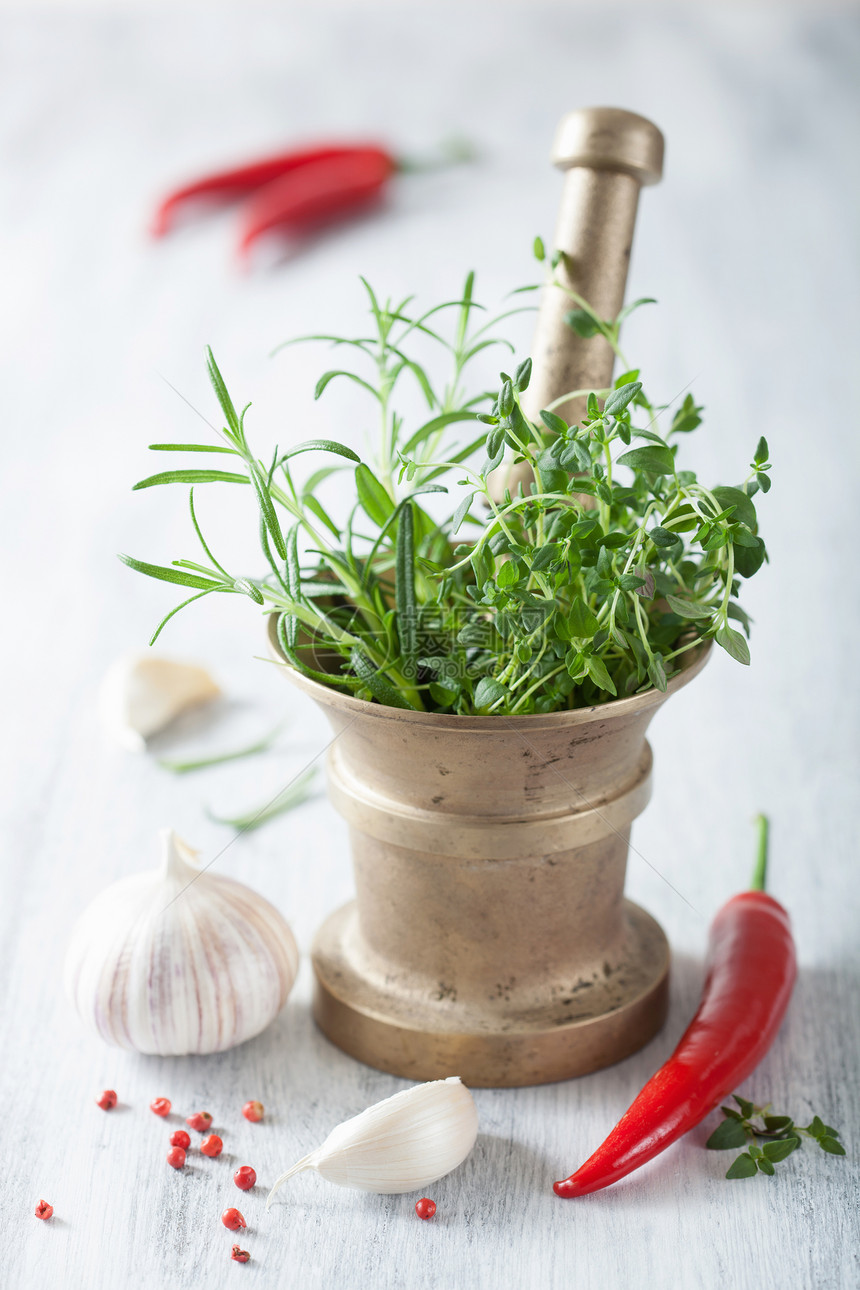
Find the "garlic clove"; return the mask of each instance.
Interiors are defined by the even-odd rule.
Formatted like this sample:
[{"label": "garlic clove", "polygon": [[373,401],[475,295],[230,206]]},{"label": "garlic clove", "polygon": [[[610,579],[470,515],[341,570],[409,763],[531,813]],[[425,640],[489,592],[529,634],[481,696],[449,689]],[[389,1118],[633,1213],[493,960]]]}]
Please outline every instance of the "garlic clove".
[{"label": "garlic clove", "polygon": [[161,731],[186,710],[212,700],[221,694],[221,689],[203,667],[151,655],[134,655],[117,660],[109,669],[102,684],[99,697],[99,710],[104,727],[121,745],[134,751],[143,751],[147,738]]},{"label": "garlic clove", "polygon": [[106,1042],[150,1054],[175,1055],[224,1051],[260,1033],[279,1013],[295,981],[299,951],[286,921],[270,903],[249,888],[233,880],[196,867],[193,850],[169,829],[161,833],[162,863],[160,869],[124,878],[102,892],[82,914],[74,929],[64,965],[66,990],[84,1022]]},{"label": "garlic clove", "polygon": [[383,1194],[395,1194],[421,1189],[452,1171],[463,1162],[474,1146],[478,1130],[477,1109],[472,1095],[457,1076],[408,1088],[372,1106],[336,1127],[318,1149],[303,1158],[276,1180],[267,1199],[267,1209],[282,1184],[299,1172],[312,1169],[336,1185]]}]

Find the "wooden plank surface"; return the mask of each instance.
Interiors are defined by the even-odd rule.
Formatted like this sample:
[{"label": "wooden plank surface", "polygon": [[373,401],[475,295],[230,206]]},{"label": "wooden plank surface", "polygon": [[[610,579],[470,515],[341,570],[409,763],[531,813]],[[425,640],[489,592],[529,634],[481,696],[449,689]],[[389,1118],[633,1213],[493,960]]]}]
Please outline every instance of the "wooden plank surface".
[{"label": "wooden plank surface", "polygon": [[[7,1230],[1,1282],[18,1287],[221,1287],[246,1277],[259,1287],[492,1287],[854,1287],[859,1283],[857,1202],[858,969],[856,588],[857,438],[857,23],[851,12],[483,5],[303,7],[4,13],[0,22],[0,247],[5,583],[0,1031],[4,1102],[0,1203]],[[386,292],[453,297],[470,266],[488,303],[534,276],[528,249],[538,231],[549,240],[560,184],[544,160],[557,116],[573,105],[613,101],[652,116],[668,134],[666,182],[644,195],[629,294],[660,297],[629,326],[628,346],[653,390],[672,397],[692,380],[708,421],[689,448],[698,469],[727,483],[744,473],[759,433],[771,440],[775,484],[761,508],[772,561],[743,598],[756,621],[749,671],[720,656],[654,725],[655,799],[636,827],[628,890],[664,923],[675,950],[672,1012],[665,1030],[645,1051],[615,1068],[559,1087],[477,1093],[482,1136],[464,1168],[430,1189],[440,1208],[433,1224],[416,1221],[412,1197],[380,1198],[336,1190],[310,1174],[294,1180],[265,1217],[264,1186],[347,1116],[403,1085],[342,1056],[311,1025],[307,958],[288,1008],[264,1036],[218,1058],[162,1060],[109,1050],[83,1032],[61,992],[62,959],[73,917],[107,882],[155,863],[155,830],[169,823],[225,872],[262,890],[290,919],[304,953],[320,920],[352,891],[345,829],[320,797],[271,827],[235,842],[205,812],[243,809],[272,795],[328,738],[322,718],[265,663],[261,625],[251,606],[208,602],[173,624],[163,652],[207,662],[227,696],[208,716],[189,721],[154,751],[214,750],[289,721],[274,753],[183,780],[108,744],[95,717],[98,682],[116,655],[141,647],[170,598],[117,563],[116,550],[163,562],[193,549],[180,496],[127,491],[152,468],[147,442],[197,437],[196,417],[164,381],[209,415],[201,348],[211,342],[260,442],[288,444],[313,433],[361,434],[370,413],[347,392],[311,400],[325,352],[267,356],[277,341],[302,331],[361,328],[360,271]],[[709,916],[748,879],[756,810],[773,815],[772,887],[793,912],[802,968],[790,1015],[775,1047],[744,1092],[802,1117],[815,1110],[844,1131],[852,1156],[836,1161],[808,1148],[771,1179],[725,1182],[726,1157],[703,1151],[706,1125],[629,1181],[583,1203],[559,1203],[549,1185],[585,1157],[674,1044],[696,1004]],[[453,130],[472,136],[484,154],[477,166],[401,180],[386,211],[318,244],[302,259],[240,273],[231,259],[232,220],[225,213],[153,246],[143,230],[153,196],[172,179],[288,141],[347,132],[387,137],[403,151],[422,152]],[[176,1174],[165,1165],[166,1131],[146,1106],[157,1095],[214,1114],[226,1155]],[[200,499],[215,548],[256,569],[246,511]],[[219,1210],[238,1200],[248,1219],[249,1266],[234,1267]],[[261,1187],[243,1200],[228,1178],[245,1161],[256,1166]],[[247,1125],[238,1110],[252,1096],[269,1108],[263,1125]],[[102,1087],[116,1087],[122,1105],[107,1115],[93,1104]],[[32,1218],[40,1195],[57,1210],[47,1225]],[[524,351],[528,319],[510,329]]]}]

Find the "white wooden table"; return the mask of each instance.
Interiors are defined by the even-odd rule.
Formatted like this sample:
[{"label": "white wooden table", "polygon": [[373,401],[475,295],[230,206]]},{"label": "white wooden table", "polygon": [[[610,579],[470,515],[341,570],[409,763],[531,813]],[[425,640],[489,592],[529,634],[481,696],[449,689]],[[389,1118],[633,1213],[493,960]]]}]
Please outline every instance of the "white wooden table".
[{"label": "white wooden table", "polygon": [[[253,8],[3,14],[0,24],[0,241],[4,568],[2,1011],[2,1283],[22,1288],[191,1286],[460,1287],[854,1287],[859,1283],[856,1191],[858,1142],[857,617],[857,273],[857,24],[847,12],[486,6],[463,0],[456,5]],[[560,182],[544,160],[557,116],[574,105],[613,101],[652,116],[668,135],[666,182],[644,194],[630,290],[662,301],[629,327],[628,342],[654,389],[670,396],[691,380],[709,415],[690,452],[705,475],[732,483],[764,432],[775,460],[773,491],[761,506],[772,562],[744,596],[756,623],[749,671],[720,656],[655,724],[656,798],[636,828],[628,889],[663,921],[676,952],[672,1016],[645,1052],[612,1069],[559,1087],[477,1093],[482,1135],[466,1166],[430,1189],[440,1208],[433,1224],[416,1221],[413,1200],[337,1191],[310,1174],[294,1180],[265,1217],[264,1186],[343,1118],[403,1085],[335,1051],[311,1025],[307,960],[286,1011],[265,1035],[218,1058],[159,1060],[109,1050],[83,1032],[61,993],[62,959],[72,917],[110,880],[153,864],[156,828],[170,823],[210,858],[231,839],[204,811],[244,809],[275,791],[327,738],[321,718],[264,663],[260,624],[250,606],[216,600],[174,621],[163,651],[209,663],[229,696],[209,718],[188,722],[161,750],[217,749],[290,718],[277,753],[182,780],[107,744],[95,717],[97,683],[116,655],[144,645],[170,594],[121,567],[116,550],[165,561],[192,550],[181,497],[168,491],[131,496],[130,483],[154,469],[147,442],[197,436],[196,418],[160,377],[208,412],[201,347],[211,341],[261,443],[359,427],[366,411],[344,394],[312,404],[313,379],[328,357],[307,351],[270,361],[270,348],[298,331],[360,326],[359,271],[388,293],[453,294],[470,266],[488,302],[532,276],[531,238],[551,233]],[[770,1179],[724,1182],[727,1157],[703,1150],[707,1124],[623,1185],[583,1202],[560,1203],[549,1187],[588,1154],[672,1047],[696,1005],[709,916],[748,879],[757,809],[773,815],[772,887],[793,912],[802,970],[785,1029],[745,1092],[803,1117],[814,1109],[843,1130],[851,1156],[837,1161],[809,1148]],[[327,239],[297,261],[241,275],[231,262],[232,218],[218,215],[153,246],[143,232],[152,197],[173,179],[292,140],[336,133],[378,134],[416,152],[453,130],[471,135],[485,153],[480,166],[403,180],[387,213]],[[315,927],[352,890],[345,830],[322,799],[226,848],[217,867],[261,889],[285,912],[306,952]],[[183,1112],[208,1107],[233,1163],[253,1162],[262,1185],[244,1201],[252,1263],[233,1266],[219,1210],[239,1199],[224,1158],[176,1174],[165,1165],[166,1127],[146,1109],[161,1094]],[[214,544],[253,553],[253,535],[207,497],[202,508]],[[238,1108],[253,1096],[268,1106],[264,1124],[246,1125]],[[105,1115],[93,1103],[102,1087],[116,1087],[122,1106]],[[56,1206],[50,1224],[32,1217],[40,1195]],[[528,323],[511,329],[525,350]]]}]

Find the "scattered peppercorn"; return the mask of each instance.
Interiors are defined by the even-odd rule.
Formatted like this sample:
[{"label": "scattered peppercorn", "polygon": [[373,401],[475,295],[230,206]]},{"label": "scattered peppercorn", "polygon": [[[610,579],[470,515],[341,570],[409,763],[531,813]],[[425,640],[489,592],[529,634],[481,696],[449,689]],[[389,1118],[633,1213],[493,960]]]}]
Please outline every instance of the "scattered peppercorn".
[{"label": "scattered peppercorn", "polygon": [[40,1198],[35,1209],[35,1216],[43,1220],[50,1219],[53,1214],[54,1210],[52,1205],[44,1200]]},{"label": "scattered peppercorn", "polygon": [[222,1140],[218,1135],[212,1134],[205,1138],[201,1144],[200,1149],[203,1154],[209,1157],[217,1157],[221,1152],[223,1148],[223,1144]]},{"label": "scattered peppercorn", "polygon": [[170,1142],[172,1146],[181,1148],[186,1151],[190,1147],[191,1141],[190,1135],[185,1131],[180,1129],[174,1131],[170,1137]]},{"label": "scattered peppercorn", "polygon": [[242,1109],[242,1113],[245,1118],[252,1122],[258,1122],[263,1118],[264,1112],[264,1108],[261,1102],[254,1100],[246,1102]]},{"label": "scattered peppercorn", "polygon": [[166,1158],[169,1165],[178,1170],[184,1167],[186,1160],[186,1151],[181,1147],[177,1146],[173,1146],[167,1154]]},{"label": "scattered peppercorn", "polygon": [[150,1105],[150,1109],[157,1115],[161,1117],[166,1117],[169,1113],[171,1109],[171,1101],[166,1098],[156,1098]]},{"label": "scattered peppercorn", "polygon": [[234,1183],[240,1189],[246,1191],[254,1187],[256,1180],[256,1175],[255,1170],[248,1165],[239,1167],[234,1174]]},{"label": "scattered peppercorn", "polygon": [[415,1211],[419,1218],[423,1220],[431,1219],[436,1213],[437,1206],[433,1200],[428,1198],[422,1198],[415,1204]]},{"label": "scattered peppercorn", "polygon": [[116,1092],[112,1090],[104,1090],[96,1101],[98,1106],[105,1111],[109,1110],[116,1106],[118,1100]]},{"label": "scattered peppercorn", "polygon": [[234,1207],[229,1207],[222,1212],[221,1219],[223,1225],[229,1229],[234,1231],[247,1226],[246,1222],[239,1210]]},{"label": "scattered peppercorn", "polygon": [[235,1261],[242,1263],[246,1263],[250,1260],[250,1255],[248,1251],[240,1249],[239,1244],[234,1244],[232,1247],[232,1251],[231,1258]]},{"label": "scattered peppercorn", "polygon": [[210,1128],[213,1118],[211,1114],[205,1111],[195,1113],[186,1118],[186,1122],[191,1128],[201,1132],[205,1132]]}]

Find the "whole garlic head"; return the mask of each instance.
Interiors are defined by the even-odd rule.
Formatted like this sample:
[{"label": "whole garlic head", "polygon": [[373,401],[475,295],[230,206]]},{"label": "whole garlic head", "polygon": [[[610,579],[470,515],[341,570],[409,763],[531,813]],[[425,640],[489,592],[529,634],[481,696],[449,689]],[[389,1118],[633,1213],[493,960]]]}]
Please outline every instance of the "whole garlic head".
[{"label": "whole garlic head", "polygon": [[147,738],[161,731],[186,710],[212,700],[221,694],[221,690],[208,672],[202,667],[148,654],[121,658],[110,667],[103,681],[99,697],[99,711],[105,730],[123,746],[133,751],[143,751]]},{"label": "whole garlic head", "polygon": [[65,962],[65,988],[85,1024],[108,1043],[150,1054],[175,1055],[216,1053],[241,1043],[261,1032],[282,1009],[294,982],[299,958],[292,931],[278,911],[255,891],[231,879],[200,870],[193,863],[195,853],[170,830],[161,831],[162,868],[122,879],[104,890],[83,913],[74,929]]},{"label": "whole garlic head", "polygon": [[385,1194],[396,1194],[420,1189],[442,1177],[462,1163],[475,1144],[478,1130],[477,1109],[472,1095],[457,1076],[413,1086],[375,1104],[335,1128],[322,1145],[276,1179],[267,1199],[267,1209],[282,1184],[298,1173],[313,1169],[330,1182],[350,1188]]}]

